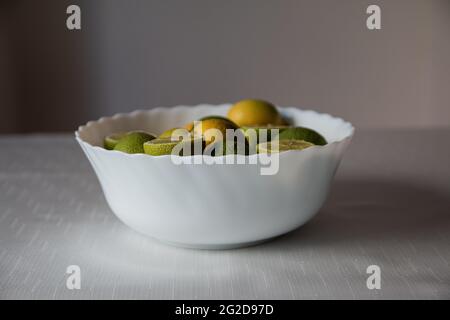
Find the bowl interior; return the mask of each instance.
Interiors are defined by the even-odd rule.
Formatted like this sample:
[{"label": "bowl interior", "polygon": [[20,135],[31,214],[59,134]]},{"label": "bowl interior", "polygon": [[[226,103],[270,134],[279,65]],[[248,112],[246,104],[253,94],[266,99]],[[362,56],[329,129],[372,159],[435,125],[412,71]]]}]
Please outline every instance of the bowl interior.
[{"label": "bowl interior", "polygon": [[[193,107],[182,106],[171,108],[159,108],[147,110],[140,110],[126,114],[118,114],[114,116],[101,118],[100,120],[88,122],[85,126],[81,126],[76,133],[80,139],[94,146],[103,146],[103,140],[105,136],[112,133],[129,131],[134,130],[143,130],[158,135],[168,129],[175,127],[181,127],[189,122],[208,115],[217,115],[226,116],[228,110],[231,104],[215,105],[201,105]],[[339,118],[333,117],[327,114],[321,114],[314,111],[306,110],[301,110],[297,108],[279,108],[280,112],[292,125],[309,127],[317,131],[323,135],[329,143],[340,141],[352,135],[354,130],[351,124]]]}]

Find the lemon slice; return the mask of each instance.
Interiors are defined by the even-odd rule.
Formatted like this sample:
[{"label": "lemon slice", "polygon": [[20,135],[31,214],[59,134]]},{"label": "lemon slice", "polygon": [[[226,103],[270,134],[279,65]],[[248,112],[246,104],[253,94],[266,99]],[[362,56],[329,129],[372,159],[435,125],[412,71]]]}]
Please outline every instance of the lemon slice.
[{"label": "lemon slice", "polygon": [[[179,156],[184,156],[193,155],[195,150],[194,146],[197,142],[201,144],[201,152],[203,149],[204,144],[202,139],[188,139],[176,140],[174,141],[169,138],[158,138],[144,143],[143,147],[146,154],[154,156],[170,155],[175,147],[181,143]],[[186,153],[182,153],[185,148],[187,151]]]},{"label": "lemon slice", "polygon": [[316,145],[326,145],[327,143],[326,139],[320,134],[314,130],[309,128],[303,127],[295,127],[293,128],[288,128],[282,131],[278,136],[278,140],[302,140],[307,141]]},{"label": "lemon slice", "polygon": [[311,143],[303,140],[278,140],[280,141],[265,142],[257,145],[257,149],[258,153],[277,153],[285,151],[294,150],[302,150],[315,145]]}]

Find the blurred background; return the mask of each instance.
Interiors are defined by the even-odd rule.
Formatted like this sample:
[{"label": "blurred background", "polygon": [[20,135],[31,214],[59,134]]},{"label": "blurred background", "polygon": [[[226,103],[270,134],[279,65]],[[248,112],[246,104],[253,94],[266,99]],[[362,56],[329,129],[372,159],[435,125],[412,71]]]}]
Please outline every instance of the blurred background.
[{"label": "blurred background", "polygon": [[[446,0],[341,0],[127,0],[71,0],[0,0],[0,133],[15,133],[74,131],[78,125],[101,116],[138,109],[187,104],[232,102],[244,98],[264,98],[277,104],[310,108],[340,116],[363,128],[450,127],[450,1]],[[366,28],[366,8],[371,4],[380,5],[382,12],[382,30],[371,31]],[[66,27],[66,8],[71,4],[80,5],[82,30],[70,32]]]}]

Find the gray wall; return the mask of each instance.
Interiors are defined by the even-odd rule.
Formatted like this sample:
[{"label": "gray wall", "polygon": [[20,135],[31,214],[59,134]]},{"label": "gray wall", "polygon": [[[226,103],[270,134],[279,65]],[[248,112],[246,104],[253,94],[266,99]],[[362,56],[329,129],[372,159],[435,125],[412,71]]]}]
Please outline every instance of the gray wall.
[{"label": "gray wall", "polygon": [[[221,103],[248,97],[260,97],[279,104],[312,108],[344,117],[360,127],[420,127],[450,126],[450,0],[402,0],[380,1],[342,0],[177,0],[15,1],[0,6],[0,105],[3,115],[0,119],[0,132],[27,132],[72,130],[79,124],[99,116],[149,107],[208,102]],[[71,32],[65,29],[65,9],[70,4],[80,4],[82,11],[82,31]],[[379,4],[382,9],[382,31],[369,31],[365,26],[365,10],[369,4]]]}]

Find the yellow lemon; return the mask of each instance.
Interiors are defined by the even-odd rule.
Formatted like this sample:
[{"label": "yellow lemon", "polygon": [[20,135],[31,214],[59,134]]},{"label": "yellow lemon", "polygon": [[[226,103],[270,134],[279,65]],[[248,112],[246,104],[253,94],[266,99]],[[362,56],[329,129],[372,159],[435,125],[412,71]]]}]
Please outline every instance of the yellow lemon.
[{"label": "yellow lemon", "polygon": [[[235,130],[239,128],[232,122],[226,119],[216,118],[208,118],[208,119],[196,122],[193,129],[194,137],[203,137],[207,144],[213,142],[218,136],[218,132],[222,133],[221,134],[221,138],[225,140],[226,136],[226,130],[231,129]],[[216,130],[210,130],[214,128]]]},{"label": "yellow lemon", "polygon": [[191,132],[193,130],[194,126],[194,122],[192,121],[188,123],[182,128],[184,128],[188,131]]},{"label": "yellow lemon", "polygon": [[227,116],[231,120],[239,126],[257,126],[276,125],[283,124],[283,121],[278,111],[275,106],[268,102],[261,100],[243,100],[233,105],[229,110]]}]

